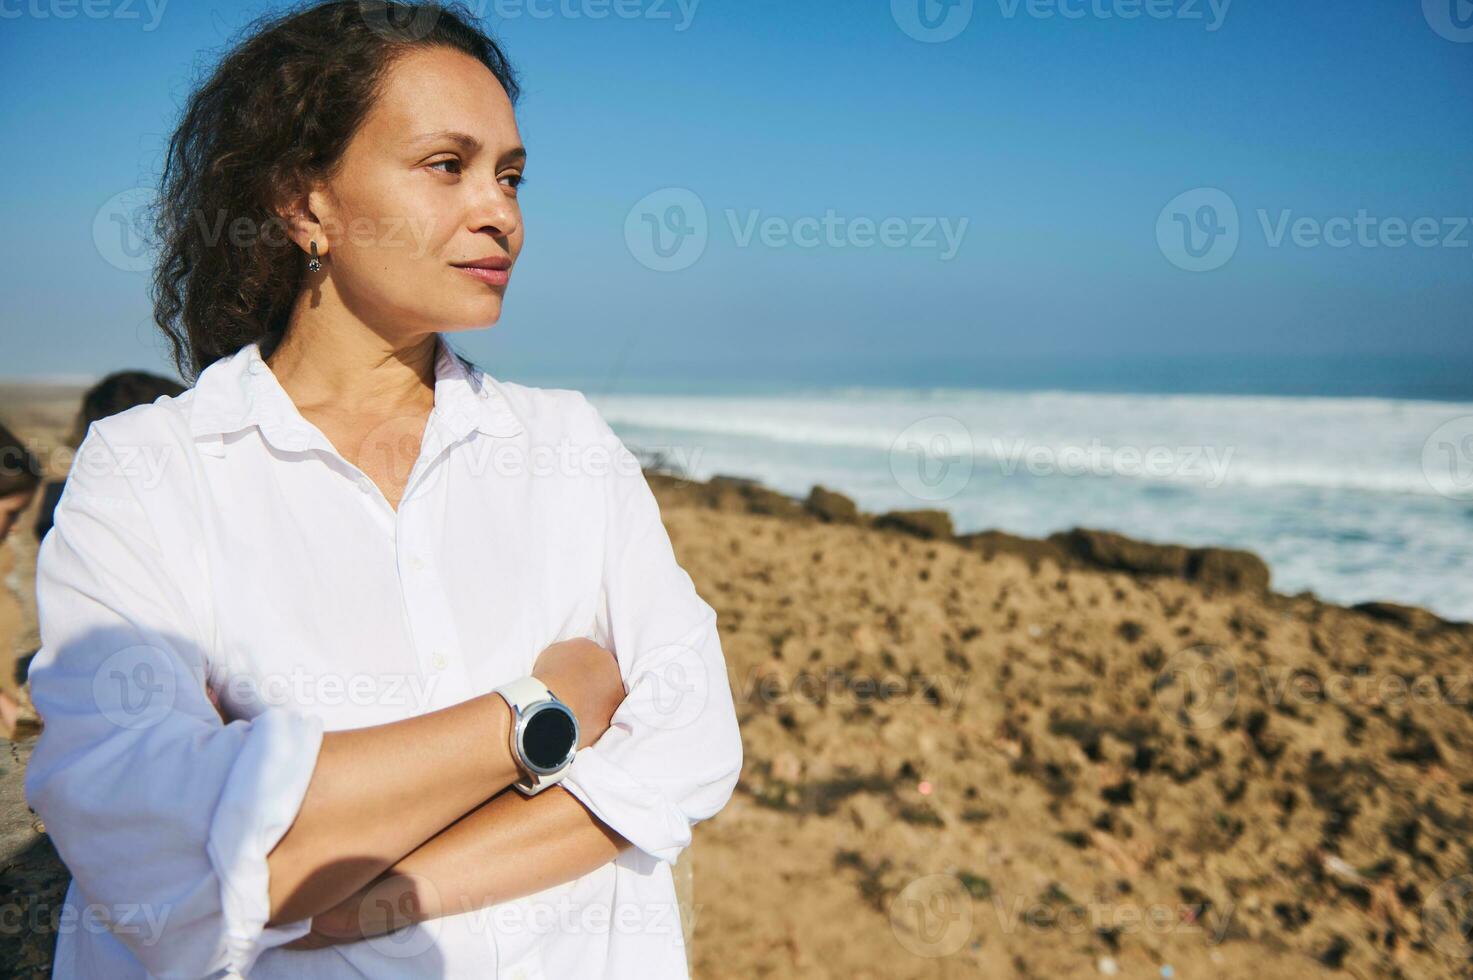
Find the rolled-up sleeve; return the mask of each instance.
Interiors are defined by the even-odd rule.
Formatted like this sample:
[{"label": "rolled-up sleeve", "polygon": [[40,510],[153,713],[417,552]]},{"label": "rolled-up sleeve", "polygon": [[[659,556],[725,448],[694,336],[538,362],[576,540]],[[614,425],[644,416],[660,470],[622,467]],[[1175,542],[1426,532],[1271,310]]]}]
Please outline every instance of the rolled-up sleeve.
[{"label": "rolled-up sleeve", "polygon": [[607,731],[593,744],[580,750],[561,784],[603,822],[655,859],[673,863],[691,840],[692,826],[723,808],[735,789],[743,762],[743,748],[714,609],[699,596],[690,577],[677,562],[655,498],[635,458],[590,403],[583,399],[597,452],[586,456],[605,492],[603,594],[595,627],[597,638],[617,656],[627,692]]},{"label": "rolled-up sleeve", "polygon": [[73,876],[88,916],[101,919],[153,978],[196,978],[246,974],[260,953],[309,932],[310,918],[269,928],[268,854],[294,821],[316,763],[323,735],[322,720],[273,706],[250,721],[223,722],[206,695],[205,633],[183,589],[200,581],[192,557],[167,554],[142,501],[160,488],[141,486],[94,425],[81,448],[38,556],[36,581],[41,648],[28,670],[31,695],[44,724],[25,776],[25,793]]}]

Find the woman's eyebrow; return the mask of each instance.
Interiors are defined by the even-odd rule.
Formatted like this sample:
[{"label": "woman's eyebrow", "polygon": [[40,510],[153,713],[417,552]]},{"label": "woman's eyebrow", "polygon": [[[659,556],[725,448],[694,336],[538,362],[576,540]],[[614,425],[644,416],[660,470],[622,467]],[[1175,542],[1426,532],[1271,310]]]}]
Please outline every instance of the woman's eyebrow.
[{"label": "woman's eyebrow", "polygon": [[[406,141],[406,146],[418,146],[422,144],[444,141],[454,142],[468,155],[475,154],[483,149],[483,143],[475,137],[459,131],[442,130],[417,136]],[[504,158],[526,160],[527,154],[525,147],[518,145],[505,153]]]}]

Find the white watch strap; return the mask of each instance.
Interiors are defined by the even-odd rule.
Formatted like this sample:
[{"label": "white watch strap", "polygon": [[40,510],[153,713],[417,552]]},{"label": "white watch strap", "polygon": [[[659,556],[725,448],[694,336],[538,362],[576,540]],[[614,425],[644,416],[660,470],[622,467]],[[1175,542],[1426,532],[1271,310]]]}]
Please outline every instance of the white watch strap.
[{"label": "white watch strap", "polygon": [[[531,705],[555,698],[550,688],[533,675],[527,675],[494,688],[513,708],[513,727],[518,714],[527,710]],[[523,778],[512,785],[526,796],[534,795],[560,782],[566,773],[568,766],[552,774],[543,774],[524,771]]]},{"label": "white watch strap", "polygon": [[554,697],[550,689],[535,676],[527,675],[499,686],[496,690],[516,709],[524,710],[532,704]]}]

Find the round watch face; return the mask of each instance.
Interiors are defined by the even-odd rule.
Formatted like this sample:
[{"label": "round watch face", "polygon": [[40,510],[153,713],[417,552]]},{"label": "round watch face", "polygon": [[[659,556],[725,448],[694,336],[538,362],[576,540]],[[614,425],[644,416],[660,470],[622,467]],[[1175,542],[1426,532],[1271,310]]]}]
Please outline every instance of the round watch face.
[{"label": "round watch face", "polygon": [[529,718],[523,731],[522,746],[528,760],[533,767],[545,770],[552,770],[559,766],[572,751],[576,744],[576,732],[571,715],[565,708],[549,707],[538,711]]}]

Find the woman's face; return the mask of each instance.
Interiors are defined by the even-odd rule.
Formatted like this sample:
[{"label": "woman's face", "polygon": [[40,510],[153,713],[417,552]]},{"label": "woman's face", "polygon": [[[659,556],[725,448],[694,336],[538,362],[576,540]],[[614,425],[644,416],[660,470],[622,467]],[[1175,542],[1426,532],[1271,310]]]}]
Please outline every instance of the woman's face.
[{"label": "woman's face", "polygon": [[[308,204],[328,243],[323,265],[328,287],[361,321],[402,336],[483,327],[499,319],[510,270],[523,245],[523,227],[517,192],[526,161],[510,99],[494,75],[482,63],[458,51],[439,47],[414,51],[399,58],[387,75],[380,97],[345,152],[339,171],[327,185],[311,192]],[[468,272],[471,262],[493,268]]]}]

